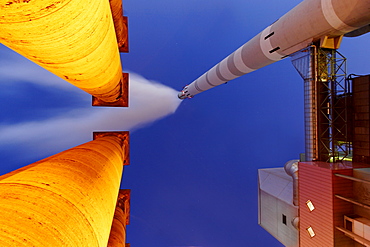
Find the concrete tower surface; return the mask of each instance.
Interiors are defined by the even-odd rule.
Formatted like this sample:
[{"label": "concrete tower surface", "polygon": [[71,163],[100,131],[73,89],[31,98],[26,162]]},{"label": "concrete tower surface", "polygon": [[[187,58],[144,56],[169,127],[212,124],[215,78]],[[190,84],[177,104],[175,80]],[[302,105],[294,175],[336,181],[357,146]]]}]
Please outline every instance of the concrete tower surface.
[{"label": "concrete tower surface", "polygon": [[[99,99],[110,104],[122,101],[126,94],[124,81],[119,53],[119,49],[124,48],[127,41],[127,27],[122,16],[118,17],[122,12],[122,3],[112,0],[112,12],[109,1],[93,0],[51,0],[25,1],[11,0],[7,1],[0,1],[0,42],[51,72]],[[119,105],[127,107],[127,100],[123,100]],[[119,48],[117,44],[118,39]]]},{"label": "concrete tower surface", "polygon": [[126,227],[129,223],[130,207],[130,190],[125,189],[121,189],[119,193],[117,203],[116,209],[114,215],[111,231],[108,244],[108,247],[123,247],[127,246],[126,243]]},{"label": "concrete tower surface", "polygon": [[123,168],[123,164],[128,164],[128,132],[118,132],[113,135],[105,133],[97,136],[95,140],[60,153],[7,174],[0,177],[0,210],[2,215],[0,219],[0,240],[1,246],[92,246],[107,246],[117,201]]},{"label": "concrete tower surface", "polygon": [[[128,132],[95,132],[93,141],[60,153],[0,177],[0,246],[105,246],[115,247],[126,246],[126,226],[129,222],[130,193],[126,190],[119,192],[123,168],[128,163],[129,155]],[[97,106],[128,106],[128,74],[122,73],[122,69],[119,52],[128,52],[127,18],[123,17],[122,0],[22,0],[0,1],[0,42],[10,48],[63,79],[85,91],[93,96],[92,105]]]}]

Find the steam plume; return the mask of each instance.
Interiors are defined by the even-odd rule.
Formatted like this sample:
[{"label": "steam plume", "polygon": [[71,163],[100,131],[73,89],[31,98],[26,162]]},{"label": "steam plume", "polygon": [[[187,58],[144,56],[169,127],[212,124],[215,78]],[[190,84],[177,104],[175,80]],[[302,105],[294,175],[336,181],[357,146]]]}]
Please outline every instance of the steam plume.
[{"label": "steam plume", "polygon": [[[64,82],[60,83],[55,81],[61,80],[51,75],[39,75],[40,69],[26,61],[13,60],[18,64],[9,62],[0,67],[0,77],[3,82],[14,82],[27,79],[28,83],[43,84],[49,87],[63,88],[63,92],[69,91],[82,97],[86,97],[86,107],[71,110],[63,114],[47,119],[39,121],[28,121],[10,125],[0,125],[0,148],[4,145],[16,145],[26,149],[37,149],[38,154],[42,153],[47,154],[58,152],[77,145],[91,140],[92,132],[102,130],[106,131],[127,130],[131,130],[145,126],[155,121],[175,112],[181,101],[177,97],[177,91],[156,82],[150,81],[134,73],[130,73],[129,108],[94,108],[90,106],[91,96],[86,94],[77,88],[63,85],[68,83]],[[28,69],[30,65],[34,70]]]}]

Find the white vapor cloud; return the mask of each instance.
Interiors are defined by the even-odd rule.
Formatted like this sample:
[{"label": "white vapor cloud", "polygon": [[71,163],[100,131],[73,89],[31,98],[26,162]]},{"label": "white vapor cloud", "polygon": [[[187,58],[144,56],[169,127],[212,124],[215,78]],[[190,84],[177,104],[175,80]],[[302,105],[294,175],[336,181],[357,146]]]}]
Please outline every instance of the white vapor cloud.
[{"label": "white vapor cloud", "polygon": [[[39,155],[40,153],[48,154],[58,152],[85,142],[91,140],[93,131],[120,131],[131,130],[142,127],[175,112],[181,101],[177,96],[177,92],[173,89],[156,82],[150,81],[134,73],[130,73],[129,88],[129,108],[121,108],[91,107],[86,101],[86,108],[73,109],[55,117],[39,121],[27,122],[23,122],[11,125],[0,125],[0,145],[17,145],[29,149],[36,149]],[[5,74],[3,67],[0,71],[0,77],[2,81],[5,77],[8,81],[15,81],[23,79],[31,83],[43,84],[50,86],[60,87],[59,83],[53,84],[50,78],[42,78],[35,73],[35,76],[28,76],[23,73],[11,73],[10,70],[14,72],[14,68],[8,67]],[[73,87],[67,87],[67,90],[77,94],[80,89]],[[85,95],[91,101],[90,95]],[[68,93],[65,87],[63,92]]]},{"label": "white vapor cloud", "polygon": [[20,81],[25,81],[39,85],[50,86],[57,88],[70,90],[73,86],[62,79],[53,75],[38,65],[27,59],[19,54],[12,51],[5,47],[0,45],[0,80],[1,84],[5,84],[10,83],[14,84]]}]

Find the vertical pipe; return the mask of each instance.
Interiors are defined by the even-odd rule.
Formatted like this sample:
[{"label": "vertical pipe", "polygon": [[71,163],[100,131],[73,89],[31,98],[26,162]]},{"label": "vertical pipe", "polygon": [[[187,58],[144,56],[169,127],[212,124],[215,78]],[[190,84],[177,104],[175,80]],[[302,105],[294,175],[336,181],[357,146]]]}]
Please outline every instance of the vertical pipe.
[{"label": "vertical pipe", "polygon": [[313,156],[314,150],[314,140],[313,136],[314,132],[314,123],[312,120],[312,114],[313,116],[312,108],[312,104],[313,80],[309,79],[304,81],[304,99],[305,105],[304,103],[305,127],[305,159],[306,161],[310,161],[314,160]]},{"label": "vertical pipe", "polygon": [[92,95],[106,102],[115,102],[120,99],[122,92],[121,84],[122,78],[122,70],[112,16],[109,2],[104,0],[46,0],[34,1],[26,0],[22,1],[14,0],[0,2],[0,42],[46,69]]},{"label": "vertical pipe", "polygon": [[314,62],[312,58],[313,48],[311,48],[310,51],[308,68],[309,70],[309,77],[304,79],[304,114],[305,122],[304,120],[305,126],[305,160],[308,161],[313,161],[314,144],[314,140],[313,136],[314,130],[314,123],[312,118],[314,109],[313,106],[314,99],[313,97],[314,87],[313,66]]},{"label": "vertical pipe", "polygon": [[312,61],[313,59],[313,71],[312,75],[313,77],[313,84],[314,90],[312,93],[313,100],[312,104],[312,108],[313,132],[314,130],[313,135],[314,141],[313,145],[314,151],[312,157],[312,161],[315,161],[319,159],[319,143],[318,122],[319,124],[318,117],[318,109],[317,93],[318,89],[317,85],[318,75],[318,69],[317,50],[317,46],[313,46],[314,48]]},{"label": "vertical pipe", "polygon": [[302,77],[304,81],[304,112],[305,134],[305,161],[310,161],[317,160],[318,156],[318,149],[317,145],[318,140],[317,131],[317,109],[316,90],[317,92],[316,83],[317,79],[316,52],[317,49],[315,45],[311,45],[311,46],[304,49],[291,55],[292,63]]},{"label": "vertical pipe", "polygon": [[91,246],[107,246],[111,226],[123,169],[123,164],[127,158],[126,147],[127,133],[113,135],[105,135],[95,140],[65,151],[12,172],[0,177],[0,240],[1,246]]},{"label": "vertical pipe", "polygon": [[299,198],[298,177],[298,164],[299,160],[291,160],[287,162],[286,163],[284,166],[285,172],[293,178],[293,205],[298,206],[299,206]]},{"label": "vertical pipe", "polygon": [[312,45],[309,49],[309,55],[308,70],[309,70],[307,78],[304,78],[304,102],[305,132],[305,157],[306,161],[312,161],[318,159],[318,150],[317,120],[317,109],[316,90],[317,92],[316,82],[317,78],[316,73],[316,46]]}]

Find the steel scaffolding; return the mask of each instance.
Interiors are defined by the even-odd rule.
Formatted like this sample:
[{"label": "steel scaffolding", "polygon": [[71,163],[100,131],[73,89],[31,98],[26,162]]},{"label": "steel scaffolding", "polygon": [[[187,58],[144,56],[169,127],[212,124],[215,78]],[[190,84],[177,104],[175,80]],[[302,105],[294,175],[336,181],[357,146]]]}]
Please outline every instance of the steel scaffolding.
[{"label": "steel scaffolding", "polygon": [[304,80],[305,122],[305,145],[306,161],[313,161],[338,162],[347,159],[351,159],[352,149],[351,137],[349,133],[349,109],[352,93],[350,81],[346,79],[346,58],[335,49],[325,49],[314,46],[310,46],[292,55],[292,63]]}]

